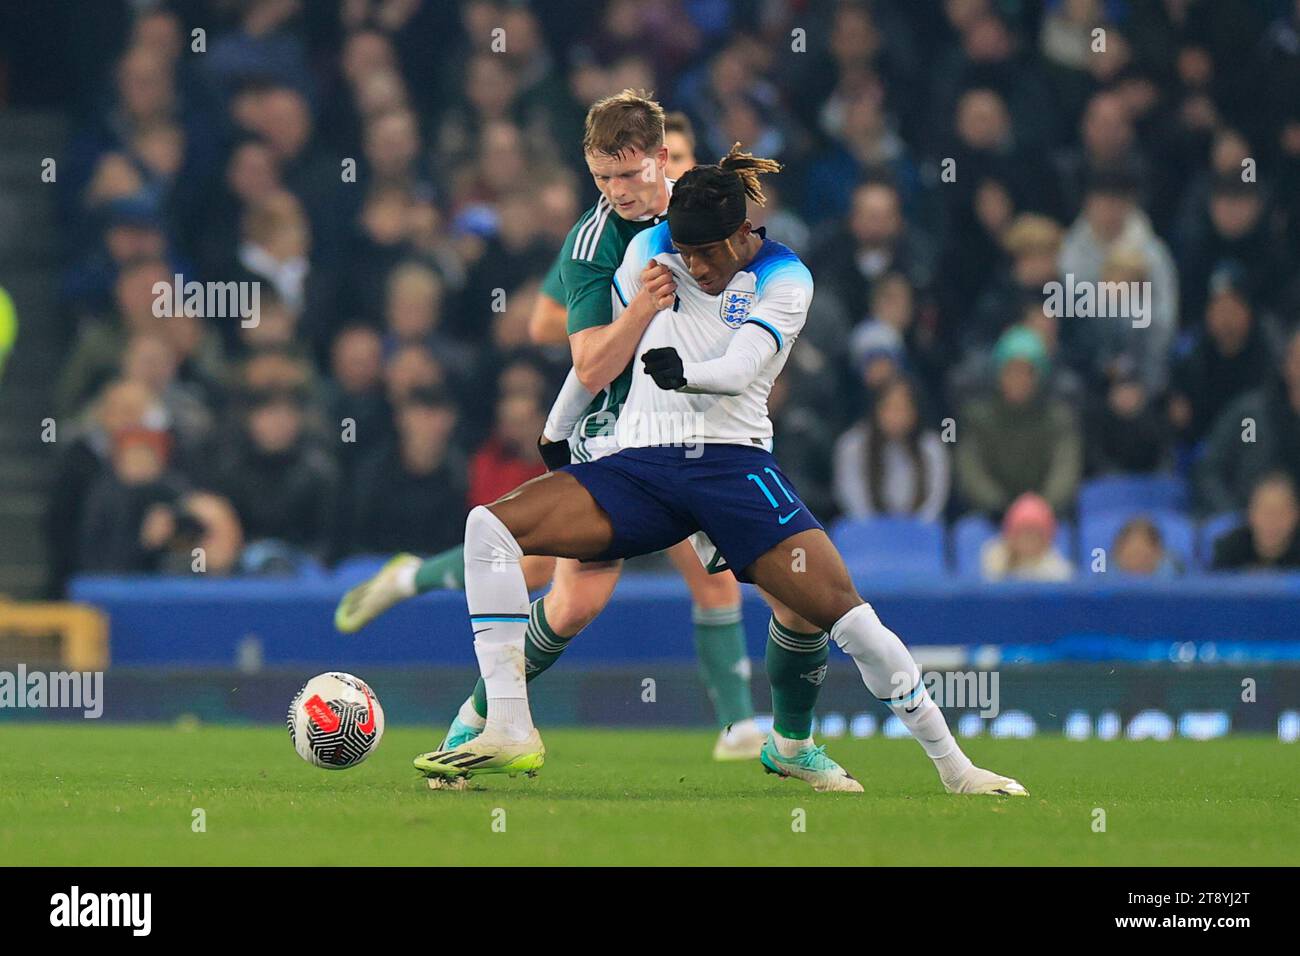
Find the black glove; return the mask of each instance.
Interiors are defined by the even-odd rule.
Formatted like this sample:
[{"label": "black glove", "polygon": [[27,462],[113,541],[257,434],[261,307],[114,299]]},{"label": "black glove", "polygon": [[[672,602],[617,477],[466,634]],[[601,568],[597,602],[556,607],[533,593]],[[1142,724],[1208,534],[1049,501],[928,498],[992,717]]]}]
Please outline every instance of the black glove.
[{"label": "black glove", "polygon": [[538,449],[548,471],[554,471],[563,466],[571,463],[571,454],[569,441],[544,442],[540,436],[538,442]]},{"label": "black glove", "polygon": [[687,385],[684,375],[683,361],[673,346],[648,350],[641,358],[645,366],[645,372],[653,378],[657,386],[665,390],[677,390]]}]

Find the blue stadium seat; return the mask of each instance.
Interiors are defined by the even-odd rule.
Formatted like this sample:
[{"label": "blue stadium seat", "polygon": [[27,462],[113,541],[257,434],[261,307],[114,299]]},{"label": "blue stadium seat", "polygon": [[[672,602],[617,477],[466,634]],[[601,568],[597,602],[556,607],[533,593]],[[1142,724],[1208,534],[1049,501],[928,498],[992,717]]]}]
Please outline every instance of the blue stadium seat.
[{"label": "blue stadium seat", "polygon": [[842,519],[831,526],[830,535],[853,574],[945,575],[945,569],[942,525],[908,517],[875,517],[860,519]]},{"label": "blue stadium seat", "polygon": [[349,587],[360,583],[377,572],[392,555],[380,555],[365,554],[351,556],[344,559],[334,568],[333,575],[334,580]]},{"label": "blue stadium seat", "polygon": [[[958,574],[973,578],[980,578],[980,554],[986,542],[998,534],[998,526],[983,514],[970,514],[956,521],[951,528],[952,536],[954,567]],[[1068,560],[1072,560],[1075,552],[1073,527],[1069,522],[1058,521],[1054,542],[1055,548]]]},{"label": "blue stadium seat", "polygon": [[1200,560],[1203,567],[1209,569],[1212,563],[1214,541],[1219,537],[1231,531],[1245,523],[1245,516],[1237,511],[1218,514],[1205,519],[1200,526],[1198,539]]},{"label": "blue stadium seat", "polygon": [[1154,475],[1118,475],[1101,477],[1084,483],[1079,491],[1078,508],[1081,521],[1086,521],[1089,515],[1126,510],[1131,513],[1141,510],[1184,511],[1188,508],[1188,494],[1185,480],[1175,475],[1158,474]]},{"label": "blue stadium seat", "polygon": [[982,514],[969,514],[954,522],[951,529],[954,565],[954,569],[958,574],[973,578],[980,577],[980,554],[985,543],[997,534],[997,528],[991,520]]},{"label": "blue stadium seat", "polygon": [[1080,523],[1078,558],[1081,568],[1091,568],[1093,548],[1105,548],[1108,570],[1112,568],[1115,557],[1113,549],[1118,532],[1129,520],[1139,517],[1148,517],[1160,531],[1166,550],[1188,571],[1198,568],[1195,525],[1191,519],[1178,511],[1148,508],[1124,508],[1086,515]]}]

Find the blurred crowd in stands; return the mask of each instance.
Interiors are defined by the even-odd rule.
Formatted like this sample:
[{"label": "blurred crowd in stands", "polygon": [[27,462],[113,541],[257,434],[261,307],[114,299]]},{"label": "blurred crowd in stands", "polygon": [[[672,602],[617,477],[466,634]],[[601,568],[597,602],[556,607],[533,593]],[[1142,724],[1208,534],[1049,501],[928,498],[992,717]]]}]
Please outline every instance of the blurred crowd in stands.
[{"label": "blurred crowd in stands", "polygon": [[[200,545],[208,573],[256,573],[398,549],[429,553],[459,542],[466,512],[543,470],[534,443],[570,360],[564,343],[533,343],[528,326],[541,281],[570,227],[596,196],[579,148],[586,106],[622,88],[643,88],[689,120],[683,148],[712,163],[734,142],[786,164],[750,217],[805,258],[817,286],[807,326],[772,396],[776,455],[822,519],[891,516],[946,523],[975,512],[1002,530],[980,558],[988,577],[1069,578],[1078,564],[1051,546],[1057,522],[1074,522],[1081,485],[1112,473],[1182,476],[1194,517],[1239,513],[1244,523],[1213,548],[1212,567],[1300,566],[1300,0],[464,0],[181,0],[136,4],[82,100],[59,180],[65,244],[62,301],[73,344],[52,392],[64,431],[48,519],[55,591],[74,573],[190,571]],[[260,317],[157,316],[155,286],[179,276],[202,282],[259,282]],[[1143,319],[1055,316],[1044,304],[1049,283],[1137,282],[1150,292]],[[1157,524],[1136,514],[1111,545],[1134,574],[1176,573]]]}]

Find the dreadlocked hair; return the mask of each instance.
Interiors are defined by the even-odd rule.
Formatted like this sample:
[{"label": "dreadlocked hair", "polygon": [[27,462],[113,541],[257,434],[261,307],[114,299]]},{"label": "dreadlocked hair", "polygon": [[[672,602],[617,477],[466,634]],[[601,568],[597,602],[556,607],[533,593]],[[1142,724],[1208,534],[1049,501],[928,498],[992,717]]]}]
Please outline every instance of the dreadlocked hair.
[{"label": "dreadlocked hair", "polygon": [[761,206],[766,205],[759,178],[761,175],[778,173],[783,168],[781,164],[774,160],[755,156],[742,150],[740,142],[736,142],[718,164],[721,169],[735,172],[741,179],[748,197]]},{"label": "dreadlocked hair", "polygon": [[[703,204],[716,203],[719,190],[733,176],[738,176],[743,186],[746,196],[761,206],[766,204],[759,177],[765,174],[780,172],[783,166],[775,160],[755,156],[742,150],[740,142],[736,142],[725,156],[715,165],[701,165],[688,170],[674,187],[674,198],[680,192],[689,193],[691,200],[687,205],[694,205],[697,200]],[[680,198],[687,199],[685,194]]]}]

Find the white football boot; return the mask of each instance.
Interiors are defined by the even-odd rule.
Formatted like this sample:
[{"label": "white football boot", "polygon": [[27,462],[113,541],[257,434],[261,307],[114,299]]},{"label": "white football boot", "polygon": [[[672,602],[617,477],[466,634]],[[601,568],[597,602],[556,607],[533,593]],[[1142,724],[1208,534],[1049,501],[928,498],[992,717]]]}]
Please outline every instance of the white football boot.
[{"label": "white football boot", "polygon": [[950,794],[968,794],[1010,796],[1029,796],[1028,791],[1016,780],[972,765],[952,780],[944,780],[944,786]]},{"label": "white football boot", "polygon": [[349,634],[354,633],[398,603],[416,596],[413,581],[415,572],[422,563],[420,558],[411,554],[402,553],[394,556],[374,575],[348,591],[341,600],[335,611],[335,627],[342,633]]},{"label": "white football boot", "polygon": [[721,762],[750,760],[759,758],[766,737],[751,718],[732,723],[721,731],[715,744],[712,755],[713,759]]}]

